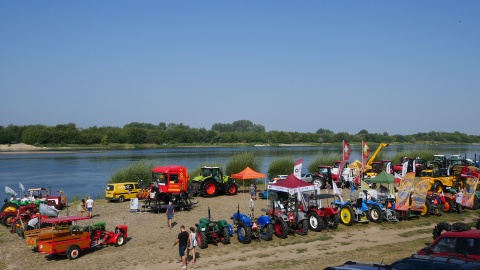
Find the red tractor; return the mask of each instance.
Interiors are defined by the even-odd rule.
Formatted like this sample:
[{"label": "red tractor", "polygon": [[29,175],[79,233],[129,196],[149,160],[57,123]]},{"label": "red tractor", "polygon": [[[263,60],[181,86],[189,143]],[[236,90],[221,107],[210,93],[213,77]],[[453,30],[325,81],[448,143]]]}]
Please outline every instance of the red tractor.
[{"label": "red tractor", "polygon": [[[328,205],[328,201],[326,207],[321,207],[321,200],[324,199],[334,198],[334,195],[330,194],[317,194],[310,198],[308,205],[307,212],[309,223],[309,228],[314,231],[318,232],[328,228],[337,229],[340,222],[339,210],[331,205]],[[303,206],[301,205],[299,210],[303,211]]]},{"label": "red tractor", "polygon": [[50,191],[45,188],[32,188],[28,190],[28,197],[37,200],[43,201],[44,199],[47,203],[47,205],[53,206],[57,209],[60,210],[64,208],[67,204],[67,199],[64,197],[62,197],[62,191],[59,191],[59,195],[52,196],[51,189]]},{"label": "red tractor", "polygon": [[161,209],[165,209],[170,201],[173,205],[177,210],[191,209],[195,203],[191,201],[191,196],[188,191],[189,174],[186,167],[179,165],[170,165],[168,166],[158,166],[152,169],[152,178],[150,188],[150,195],[145,202],[145,206],[153,210],[157,210],[157,212]]}]

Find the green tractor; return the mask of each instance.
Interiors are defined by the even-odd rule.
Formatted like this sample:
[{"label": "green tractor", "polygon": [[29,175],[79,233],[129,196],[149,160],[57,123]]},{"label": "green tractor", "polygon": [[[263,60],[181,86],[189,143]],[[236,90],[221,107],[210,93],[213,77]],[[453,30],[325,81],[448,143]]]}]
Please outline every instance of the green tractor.
[{"label": "green tractor", "polygon": [[215,245],[219,242],[222,242],[224,244],[230,244],[230,237],[233,236],[233,229],[232,225],[225,220],[213,221],[210,214],[210,206],[208,209],[208,218],[201,218],[197,224],[195,224],[196,228],[196,234],[198,245],[201,249],[207,248],[209,243],[214,243]]},{"label": "green tractor", "polygon": [[220,194],[233,195],[237,194],[239,186],[233,179],[228,176],[223,174],[222,170],[218,167],[202,166],[200,175],[196,176],[191,181],[191,191],[194,196],[214,197]]}]

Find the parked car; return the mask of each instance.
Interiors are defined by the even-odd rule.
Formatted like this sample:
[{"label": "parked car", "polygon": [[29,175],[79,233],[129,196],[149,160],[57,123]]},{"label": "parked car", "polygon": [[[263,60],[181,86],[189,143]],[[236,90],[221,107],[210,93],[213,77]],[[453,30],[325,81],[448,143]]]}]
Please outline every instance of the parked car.
[{"label": "parked car", "polygon": [[480,230],[474,229],[475,230],[453,231],[445,232],[439,236],[427,247],[422,249],[417,252],[418,255],[425,255],[443,257],[468,257],[472,259],[480,260]]},{"label": "parked car", "polygon": [[392,269],[405,270],[423,269],[428,270],[443,270],[447,269],[464,270],[480,270],[480,261],[471,259],[467,257],[450,256],[446,257],[442,257],[423,255],[417,255],[415,254],[410,257],[398,260],[390,265],[394,268]]},{"label": "parked car", "polygon": [[136,198],[138,194],[141,190],[137,182],[125,182],[123,183],[117,183],[107,184],[105,192],[105,196],[106,200],[110,201],[114,201],[123,202],[127,199],[131,199]]},{"label": "parked car", "polygon": [[286,179],[288,176],[289,175],[277,175],[271,179],[272,180],[270,181],[275,183],[280,180]]},{"label": "parked car", "polygon": [[311,183],[313,180],[313,174],[311,173],[307,173],[305,174],[301,174],[301,180],[307,182]]},{"label": "parked car", "polygon": [[367,262],[352,261],[348,261],[343,264],[344,265],[326,267],[324,270],[390,270],[396,269],[389,266],[391,265],[373,263]]},{"label": "parked car", "polygon": [[258,195],[260,199],[267,199],[267,197],[270,197],[272,193],[275,193],[275,191],[271,190],[262,190],[260,191],[259,191]]}]

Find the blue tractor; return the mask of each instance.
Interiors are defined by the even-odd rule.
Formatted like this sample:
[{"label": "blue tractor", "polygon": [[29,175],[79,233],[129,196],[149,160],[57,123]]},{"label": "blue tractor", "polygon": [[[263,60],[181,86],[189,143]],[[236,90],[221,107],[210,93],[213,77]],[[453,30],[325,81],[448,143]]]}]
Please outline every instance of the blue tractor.
[{"label": "blue tractor", "polygon": [[369,223],[370,215],[370,210],[366,203],[364,202],[362,198],[358,198],[354,204],[350,201],[335,200],[334,205],[340,209],[340,220],[342,224],[350,226],[355,222],[358,223]]},{"label": "blue tractor", "polygon": [[252,239],[269,241],[273,239],[274,226],[270,218],[267,216],[262,215],[257,218],[240,213],[239,207],[238,205],[238,210],[234,213],[232,217],[233,223],[236,228],[237,235],[240,242],[246,244],[251,243]]}]

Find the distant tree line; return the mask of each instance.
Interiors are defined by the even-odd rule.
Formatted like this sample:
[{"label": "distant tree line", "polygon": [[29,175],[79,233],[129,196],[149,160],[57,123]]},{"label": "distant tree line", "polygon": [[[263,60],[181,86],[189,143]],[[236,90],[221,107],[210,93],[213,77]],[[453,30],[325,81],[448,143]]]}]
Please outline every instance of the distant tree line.
[{"label": "distant tree line", "polygon": [[353,143],[364,141],[378,143],[382,142],[391,143],[413,143],[420,142],[443,143],[480,143],[480,135],[469,135],[458,132],[449,133],[433,131],[408,135],[390,135],[386,132],[380,133],[370,133],[364,129],[360,130],[357,134],[350,134],[346,132],[335,133],[329,129],[320,128],[314,133],[308,133],[277,131],[266,131],[263,125],[255,124],[248,120],[240,120],[229,124],[216,123],[208,130],[204,128],[191,128],[185,124],[164,123],[154,124],[133,122],[122,127],[114,127],[110,126],[100,127],[79,128],[73,123],[52,126],[38,125],[18,126],[14,125],[0,126],[0,144],[24,143],[34,145],[91,145],[96,144],[107,145],[111,143],[120,144],[149,144],[164,145],[187,144],[223,144],[234,143],[257,144],[285,144],[308,143],[312,144],[327,143],[337,143],[343,140]]}]

